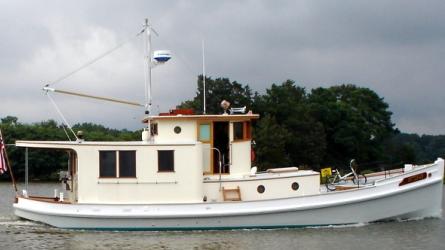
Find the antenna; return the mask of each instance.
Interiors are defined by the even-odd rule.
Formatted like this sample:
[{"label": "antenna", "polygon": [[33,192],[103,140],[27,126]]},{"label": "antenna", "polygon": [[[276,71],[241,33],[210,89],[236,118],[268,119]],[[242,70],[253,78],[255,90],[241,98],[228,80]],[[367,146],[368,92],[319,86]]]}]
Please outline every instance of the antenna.
[{"label": "antenna", "polygon": [[206,80],[205,63],[205,47],[204,38],[202,41],[202,58],[203,76],[203,113],[205,116],[206,112]]}]

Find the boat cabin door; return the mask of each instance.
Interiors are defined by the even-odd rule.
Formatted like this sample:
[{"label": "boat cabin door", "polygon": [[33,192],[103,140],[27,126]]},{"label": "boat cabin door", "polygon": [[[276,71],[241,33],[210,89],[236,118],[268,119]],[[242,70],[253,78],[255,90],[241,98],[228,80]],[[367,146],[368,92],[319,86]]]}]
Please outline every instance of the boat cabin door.
[{"label": "boat cabin door", "polygon": [[212,154],[213,161],[212,165],[213,169],[213,174],[219,174],[219,160],[222,160],[221,173],[230,173],[230,151],[229,128],[229,122],[224,121],[222,122],[213,122],[213,135],[212,148],[216,148],[220,151],[221,155],[221,159],[219,159],[219,156],[215,149]]}]

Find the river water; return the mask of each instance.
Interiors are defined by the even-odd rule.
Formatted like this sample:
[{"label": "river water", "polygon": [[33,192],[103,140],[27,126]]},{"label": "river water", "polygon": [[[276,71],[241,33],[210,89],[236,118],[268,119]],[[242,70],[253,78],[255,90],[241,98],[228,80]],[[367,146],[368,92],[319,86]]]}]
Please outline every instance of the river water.
[{"label": "river water", "polygon": [[[12,204],[14,195],[10,183],[0,183],[0,250],[13,249],[277,249],[346,249],[362,250],[367,249],[445,249],[445,220],[436,218],[413,221],[376,223],[342,226],[288,229],[260,230],[197,231],[177,232],[105,232],[58,229],[38,223],[18,219],[13,215]],[[44,194],[50,196],[55,188],[60,188],[60,184],[48,183],[29,184],[33,195]],[[443,207],[445,207],[445,199],[443,199]]]}]

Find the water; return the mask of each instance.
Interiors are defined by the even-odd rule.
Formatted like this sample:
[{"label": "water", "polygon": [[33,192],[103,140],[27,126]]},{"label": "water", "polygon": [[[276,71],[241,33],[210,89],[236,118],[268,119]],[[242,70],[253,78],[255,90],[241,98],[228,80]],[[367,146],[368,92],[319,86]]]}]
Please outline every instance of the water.
[{"label": "water", "polygon": [[[13,249],[324,249],[355,249],[445,249],[445,219],[429,219],[414,221],[364,224],[349,226],[264,230],[203,231],[179,232],[106,232],[82,231],[59,229],[36,223],[17,219],[12,213],[13,192],[9,183],[0,183],[0,250]],[[40,183],[29,185],[34,194],[52,194],[55,188],[60,188],[59,184],[44,184]]]}]

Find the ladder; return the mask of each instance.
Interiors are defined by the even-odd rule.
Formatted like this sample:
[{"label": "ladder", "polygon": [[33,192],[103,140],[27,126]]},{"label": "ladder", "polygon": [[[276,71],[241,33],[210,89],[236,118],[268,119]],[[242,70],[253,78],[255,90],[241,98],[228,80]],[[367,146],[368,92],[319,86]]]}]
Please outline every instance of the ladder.
[{"label": "ladder", "polygon": [[224,201],[241,201],[241,195],[239,186],[236,187],[238,188],[228,188],[222,187],[223,197]]}]

